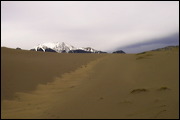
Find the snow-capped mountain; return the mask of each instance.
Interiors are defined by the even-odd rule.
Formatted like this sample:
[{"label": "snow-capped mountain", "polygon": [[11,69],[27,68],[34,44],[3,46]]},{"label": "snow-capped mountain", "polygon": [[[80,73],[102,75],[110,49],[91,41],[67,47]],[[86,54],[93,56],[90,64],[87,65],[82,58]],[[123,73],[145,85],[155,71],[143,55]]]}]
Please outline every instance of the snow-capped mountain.
[{"label": "snow-capped mountain", "polygon": [[96,50],[90,47],[87,47],[77,48],[71,45],[67,44],[63,42],[62,43],[58,42],[54,43],[48,43],[40,44],[36,46],[32,49],[30,50],[37,51],[51,52],[66,53],[104,53],[104,52]]},{"label": "snow-capped mountain", "polygon": [[73,46],[68,44],[67,44],[63,42],[61,43],[57,42],[55,43],[48,43],[40,44],[36,46],[32,49],[30,50],[40,51],[44,51],[45,53],[48,49],[48,51],[51,50],[50,52],[53,52],[54,51],[59,53],[64,52],[70,52],[68,51],[78,49]]},{"label": "snow-capped mountain", "polygon": [[79,49],[90,52],[95,53],[100,51],[94,49],[90,47],[82,47],[84,48],[79,48]]}]

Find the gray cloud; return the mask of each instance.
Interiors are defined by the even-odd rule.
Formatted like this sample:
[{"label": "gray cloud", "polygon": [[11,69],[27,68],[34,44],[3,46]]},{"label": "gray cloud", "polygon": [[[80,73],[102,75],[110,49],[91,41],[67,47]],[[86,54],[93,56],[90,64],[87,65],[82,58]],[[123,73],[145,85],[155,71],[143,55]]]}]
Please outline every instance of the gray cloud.
[{"label": "gray cloud", "polygon": [[[121,50],[121,49],[127,53],[139,53],[145,51],[147,51],[155,49],[164,47],[169,46],[174,46],[179,45],[179,33],[174,33],[176,34],[173,34],[169,36],[164,37],[156,39],[153,39],[148,41],[137,43],[130,45],[122,47],[116,48],[116,50]],[[108,51],[111,52],[113,51]]]},{"label": "gray cloud", "polygon": [[111,50],[118,47],[121,47],[140,42],[143,42],[169,35],[179,32],[179,2],[174,1],[172,2],[168,1],[162,2],[135,2],[131,1],[127,2],[120,1],[114,2],[107,1],[101,2],[97,1],[93,2],[69,1],[70,2],[55,1],[49,2],[51,1],[40,2],[42,1],[27,1],[22,2],[20,1],[12,2],[14,1],[2,1],[1,4],[1,42],[2,46],[12,47],[14,48],[18,46],[24,49],[29,49],[38,44],[46,42],[65,42],[73,45],[79,47],[86,46],[90,46],[96,49],[105,50],[103,51]]}]

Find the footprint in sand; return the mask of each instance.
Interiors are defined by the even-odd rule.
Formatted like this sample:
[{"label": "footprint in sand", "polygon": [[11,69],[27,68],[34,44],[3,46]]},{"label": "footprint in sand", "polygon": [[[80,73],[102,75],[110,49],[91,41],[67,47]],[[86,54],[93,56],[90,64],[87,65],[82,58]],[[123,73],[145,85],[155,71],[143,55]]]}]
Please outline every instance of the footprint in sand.
[{"label": "footprint in sand", "polygon": [[166,91],[171,89],[167,87],[166,87],[162,87],[156,90],[161,91]]},{"label": "footprint in sand", "polygon": [[164,105],[157,106],[159,107],[163,109],[163,110],[160,111],[156,114],[155,115],[153,118],[157,118],[158,117],[162,114],[164,114],[164,112],[168,111],[164,108],[168,105],[162,104]]},{"label": "footprint in sand", "polygon": [[144,88],[138,88],[140,89],[135,89],[130,92],[131,94],[138,93],[147,92],[148,90]]},{"label": "footprint in sand", "polygon": [[100,96],[99,100],[103,100],[105,98],[101,97]]},{"label": "footprint in sand", "polygon": [[163,109],[165,110],[162,110],[155,115],[154,118],[156,118],[168,110]]},{"label": "footprint in sand", "polygon": [[69,88],[74,88],[76,86],[72,86]]}]

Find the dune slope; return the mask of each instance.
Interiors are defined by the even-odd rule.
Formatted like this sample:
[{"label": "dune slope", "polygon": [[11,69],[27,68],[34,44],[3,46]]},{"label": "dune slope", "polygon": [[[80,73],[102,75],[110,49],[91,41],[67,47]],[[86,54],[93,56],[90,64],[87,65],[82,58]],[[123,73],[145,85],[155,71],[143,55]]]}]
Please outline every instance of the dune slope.
[{"label": "dune slope", "polygon": [[53,81],[54,78],[58,76],[59,77],[63,74],[69,72],[70,72],[81,66],[86,64],[90,61],[102,56],[103,55],[91,54],[65,54],[37,52],[33,51],[18,50],[6,48],[1,47],[1,52],[1,84],[2,82],[1,91],[1,98],[4,99],[13,99],[14,96],[15,98],[15,93],[18,92],[28,92],[32,90],[36,89],[37,85],[40,84],[44,84]]}]

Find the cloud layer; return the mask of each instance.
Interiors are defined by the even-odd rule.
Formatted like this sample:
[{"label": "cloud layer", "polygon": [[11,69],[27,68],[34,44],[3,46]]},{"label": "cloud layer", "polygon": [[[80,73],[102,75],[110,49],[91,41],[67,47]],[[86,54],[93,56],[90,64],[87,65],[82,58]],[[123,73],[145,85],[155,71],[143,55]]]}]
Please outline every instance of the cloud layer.
[{"label": "cloud layer", "polygon": [[52,2],[48,1],[43,2],[39,1],[38,2],[34,1],[24,2],[3,1],[1,4],[1,40],[2,46],[13,47],[13,48],[20,47],[24,49],[29,49],[38,44],[49,42],[65,42],[73,45],[77,47],[85,47],[90,46],[96,49],[104,50],[105,51],[109,50],[113,50],[114,48],[121,47],[141,42],[143,42],[159,38],[173,34],[179,32],[179,2],[172,2],[168,1],[162,2],[161,1],[157,2],[135,2],[131,1],[127,2],[120,1],[114,2],[107,1],[101,2],[97,1],[93,2],[84,2],[78,1],[74,2],[70,1],[69,2],[55,1]]},{"label": "cloud layer", "polygon": [[[168,46],[174,46],[179,45],[179,33],[174,33],[176,34],[173,34],[169,36],[161,37],[163,38],[154,39],[147,41],[136,43],[131,45],[123,46],[125,47],[120,47],[116,48],[116,50],[120,50],[121,49],[127,53],[138,53],[151,50],[159,48],[162,48]],[[113,51],[108,51],[111,52]]]}]

